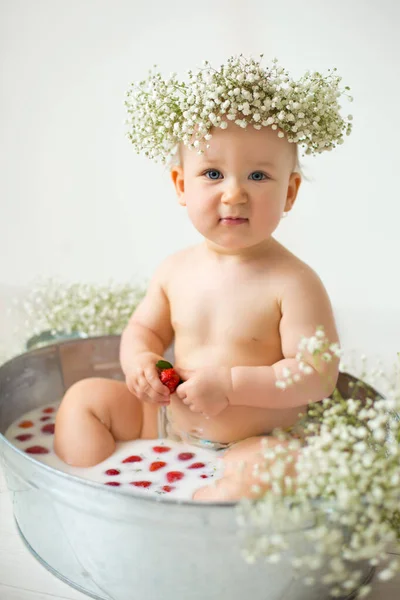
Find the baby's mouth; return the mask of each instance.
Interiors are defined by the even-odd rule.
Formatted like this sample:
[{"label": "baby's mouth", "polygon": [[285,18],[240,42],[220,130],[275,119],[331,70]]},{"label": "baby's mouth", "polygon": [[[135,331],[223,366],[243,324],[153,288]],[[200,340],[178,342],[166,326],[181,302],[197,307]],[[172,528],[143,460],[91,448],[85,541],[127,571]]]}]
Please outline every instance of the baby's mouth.
[{"label": "baby's mouth", "polygon": [[248,222],[248,218],[236,217],[223,217],[225,218],[220,218],[220,223],[228,225],[236,225],[243,224]]}]

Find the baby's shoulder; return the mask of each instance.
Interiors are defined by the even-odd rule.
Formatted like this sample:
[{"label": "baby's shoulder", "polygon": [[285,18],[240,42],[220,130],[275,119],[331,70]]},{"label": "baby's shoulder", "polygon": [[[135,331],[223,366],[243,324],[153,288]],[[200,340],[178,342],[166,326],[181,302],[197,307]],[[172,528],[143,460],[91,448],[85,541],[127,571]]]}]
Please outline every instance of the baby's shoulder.
[{"label": "baby's shoulder", "polygon": [[197,253],[198,245],[187,247],[179,250],[169,255],[164,259],[160,265],[160,268],[165,269],[175,269],[178,267],[182,268],[191,261],[191,260],[195,255]]},{"label": "baby's shoulder", "polygon": [[305,291],[323,287],[322,281],[314,269],[282,245],[278,244],[275,249],[276,256],[273,262],[273,267],[276,281],[280,283],[281,290],[286,292],[295,288]]},{"label": "baby's shoulder", "polygon": [[158,266],[154,274],[154,279],[158,280],[159,283],[166,292],[170,285],[175,279],[178,273],[182,274],[188,264],[192,264],[192,260],[196,253],[197,246],[191,246],[177,251],[165,257]]}]

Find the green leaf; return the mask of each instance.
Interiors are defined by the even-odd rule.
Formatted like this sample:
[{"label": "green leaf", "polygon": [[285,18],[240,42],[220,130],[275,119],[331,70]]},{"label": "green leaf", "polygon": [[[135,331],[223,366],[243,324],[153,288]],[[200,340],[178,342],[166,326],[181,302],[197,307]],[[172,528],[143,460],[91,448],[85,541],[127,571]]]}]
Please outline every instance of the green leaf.
[{"label": "green leaf", "polygon": [[173,365],[167,361],[163,360],[161,360],[156,363],[156,367],[163,370],[173,368]]}]

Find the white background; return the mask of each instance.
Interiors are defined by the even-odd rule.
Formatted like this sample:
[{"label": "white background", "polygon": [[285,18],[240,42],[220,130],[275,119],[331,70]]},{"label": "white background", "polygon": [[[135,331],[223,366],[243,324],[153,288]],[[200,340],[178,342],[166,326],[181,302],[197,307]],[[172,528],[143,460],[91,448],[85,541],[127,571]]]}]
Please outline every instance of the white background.
[{"label": "white background", "polygon": [[157,1],[113,0],[1,0],[0,9],[1,97],[0,101],[1,159],[0,197],[1,219],[0,250],[0,293],[24,287],[39,276],[57,275],[69,281],[146,281],[164,256],[200,239],[175,197],[168,172],[161,166],[136,155],[126,137],[124,95],[131,81],[142,79],[156,62],[165,74],[197,68],[205,58],[219,66],[232,54],[265,54],[264,63],[275,57],[297,78],[308,69],[323,71],[335,66],[354,97],[353,104],[343,101],[343,114],[354,114],[354,130],[343,146],[325,155],[303,159],[303,169],[311,181],[304,181],[294,210],[280,225],[275,236],[318,271],[326,286],[339,317],[342,334],[353,345],[362,337],[375,348],[374,331],[386,327],[385,348],[400,350],[400,291],[398,261],[400,254],[400,196],[398,189],[400,122],[398,117],[400,42],[397,29],[400,18],[399,4],[393,0],[337,0],[333,3],[317,0],[274,2],[267,0],[181,0]]}]

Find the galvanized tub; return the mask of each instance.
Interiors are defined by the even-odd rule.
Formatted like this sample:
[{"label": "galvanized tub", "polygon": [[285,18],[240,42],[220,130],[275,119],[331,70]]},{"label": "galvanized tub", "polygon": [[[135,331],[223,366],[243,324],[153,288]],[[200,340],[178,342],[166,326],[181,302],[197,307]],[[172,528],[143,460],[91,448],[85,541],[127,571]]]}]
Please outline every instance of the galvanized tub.
[{"label": "galvanized tub", "polygon": [[[180,598],[187,600],[242,600],[246,597],[256,600],[322,600],[329,597],[327,591],[321,584],[306,588],[294,576],[289,554],[278,564],[270,564],[260,561],[249,566],[242,557],[234,503],[199,503],[130,495],[53,469],[17,449],[2,435],[13,421],[28,411],[61,398],[65,390],[77,380],[93,375],[122,379],[118,358],[119,336],[105,336],[64,342],[26,353],[0,367],[0,454],[13,504],[14,514],[19,533],[29,549],[44,566],[72,586],[98,600],[174,600]],[[295,545],[304,544],[305,551],[304,529],[290,533]],[[368,564],[363,564],[364,582],[370,578],[372,571]],[[350,378],[342,373],[338,384],[347,387]],[[172,349],[165,355],[172,360]]]}]

